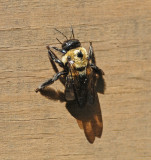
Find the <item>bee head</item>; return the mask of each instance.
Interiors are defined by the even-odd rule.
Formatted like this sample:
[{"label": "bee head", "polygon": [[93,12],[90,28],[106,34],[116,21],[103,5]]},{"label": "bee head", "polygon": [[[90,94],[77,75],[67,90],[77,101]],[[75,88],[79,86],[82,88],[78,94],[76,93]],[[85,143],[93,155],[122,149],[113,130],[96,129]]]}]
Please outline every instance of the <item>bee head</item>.
[{"label": "bee head", "polygon": [[72,49],[74,49],[78,47],[81,47],[81,44],[79,40],[77,39],[72,39],[64,41],[62,45],[62,49],[66,51],[66,52]]},{"label": "bee head", "polygon": [[66,39],[67,40],[62,43],[59,39],[55,38],[60,42],[58,43],[62,44],[62,51],[63,49],[64,53],[67,53],[69,50],[74,49],[78,47],[81,47],[81,44],[79,40],[77,39],[75,39],[74,34],[74,32],[72,26],[71,27],[71,36],[69,40],[66,35],[57,29],[55,28],[56,31],[63,35]]}]

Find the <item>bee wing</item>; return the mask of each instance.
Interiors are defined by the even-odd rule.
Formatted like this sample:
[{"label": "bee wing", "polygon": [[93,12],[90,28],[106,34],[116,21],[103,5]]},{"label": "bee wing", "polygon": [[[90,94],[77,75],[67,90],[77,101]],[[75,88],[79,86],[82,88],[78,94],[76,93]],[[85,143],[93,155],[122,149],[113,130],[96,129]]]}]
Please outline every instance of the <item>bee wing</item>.
[{"label": "bee wing", "polygon": [[99,115],[94,115],[94,116],[90,121],[86,121],[78,120],[77,121],[78,124],[80,129],[83,129],[86,137],[89,142],[92,143],[94,142],[95,138],[96,137],[100,138],[102,134],[103,124],[102,125],[102,120],[101,120]]},{"label": "bee wing", "polygon": [[96,137],[100,138],[102,134],[103,128],[102,117],[100,113],[100,115],[94,114],[89,121],[82,121],[83,126],[82,126],[84,130],[85,135],[87,139],[90,143],[93,143],[95,139],[95,137]]},{"label": "bee wing", "polygon": [[95,139],[95,133],[93,129],[93,127],[91,121],[85,121],[87,122],[83,121],[83,126],[85,135],[87,139],[90,143],[93,143]]},{"label": "bee wing", "polygon": [[94,142],[95,138],[96,137],[100,138],[102,134],[103,126],[102,121],[101,121],[99,116],[97,115],[95,115],[91,120],[87,122],[88,121],[77,120],[77,122],[79,126],[80,129],[83,129],[86,137],[89,142],[92,143]]},{"label": "bee wing", "polygon": [[[89,142],[92,143],[94,142],[95,138],[96,137],[100,138],[102,134],[103,128],[102,116],[100,106],[99,100],[96,89],[95,84],[96,80],[93,74],[91,74],[88,79],[88,83],[85,85],[79,82],[78,84],[81,86],[79,92],[77,90],[77,99],[75,96],[75,100],[71,101],[67,101],[66,107],[67,109],[74,118],[76,118],[78,124],[81,130],[82,129],[83,129],[86,137]],[[78,99],[78,103],[77,101]],[[76,84],[75,85],[76,87]]]},{"label": "bee wing", "polygon": [[93,119],[91,121],[92,126],[93,130],[94,133],[96,137],[100,138],[102,134],[103,129],[102,116],[100,115],[94,115]]},{"label": "bee wing", "polygon": [[89,104],[89,103],[82,107],[79,107],[78,103],[75,101],[73,101],[67,102],[66,107],[69,112],[77,121],[79,128],[84,130],[85,135],[87,139],[90,143],[93,143],[96,137],[100,138],[102,134],[103,128],[102,116],[100,107],[99,100],[97,94],[95,96],[95,100],[93,105]]},{"label": "bee wing", "polygon": [[83,129],[83,125],[82,120],[78,120],[77,118],[77,122],[80,129]]}]

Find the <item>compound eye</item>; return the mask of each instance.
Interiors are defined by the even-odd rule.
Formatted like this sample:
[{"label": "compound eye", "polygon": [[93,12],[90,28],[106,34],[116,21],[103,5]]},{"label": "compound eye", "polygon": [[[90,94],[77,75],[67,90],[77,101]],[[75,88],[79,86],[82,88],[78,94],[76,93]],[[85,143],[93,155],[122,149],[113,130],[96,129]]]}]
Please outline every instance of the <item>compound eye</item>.
[{"label": "compound eye", "polygon": [[77,57],[82,58],[83,56],[82,52],[80,52],[82,51],[78,52]]}]

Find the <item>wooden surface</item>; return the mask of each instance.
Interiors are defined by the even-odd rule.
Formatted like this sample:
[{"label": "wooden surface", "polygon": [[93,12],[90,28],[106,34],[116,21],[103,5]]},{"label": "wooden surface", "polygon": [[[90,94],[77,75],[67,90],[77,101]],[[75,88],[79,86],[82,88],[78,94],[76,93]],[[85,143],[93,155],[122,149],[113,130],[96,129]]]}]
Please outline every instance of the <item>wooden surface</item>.
[{"label": "wooden surface", "polygon": [[[0,1],[0,98],[0,160],[88,160],[151,160],[151,57],[151,1],[147,0],[142,1],[130,0],[86,0],[75,0],[71,1],[67,0],[50,1],[34,0],[22,0],[11,1],[8,0],[4,1]],[[68,36],[70,36],[69,28],[71,24],[74,28],[76,37],[82,42],[83,46],[88,49],[89,41],[93,41],[98,66],[103,69],[106,74],[105,78],[107,85],[107,89],[105,95],[99,95],[103,117],[104,128],[102,138],[95,140],[94,144],[89,144],[84,135],[83,131],[80,130],[75,120],[68,112],[65,108],[65,104],[58,101],[51,101],[34,92],[35,88],[46,79],[50,78],[54,73],[48,59],[45,46],[49,44],[59,47],[56,37],[63,41],[63,37],[54,31],[54,26],[62,31]],[[56,89],[64,89],[58,80],[52,87]]]}]

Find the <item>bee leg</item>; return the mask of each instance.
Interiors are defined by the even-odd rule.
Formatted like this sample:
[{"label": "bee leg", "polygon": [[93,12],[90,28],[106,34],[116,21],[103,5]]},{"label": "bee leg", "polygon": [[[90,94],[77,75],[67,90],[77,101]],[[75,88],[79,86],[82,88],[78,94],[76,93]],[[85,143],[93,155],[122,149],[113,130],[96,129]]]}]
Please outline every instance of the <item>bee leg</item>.
[{"label": "bee leg", "polygon": [[50,47],[56,50],[57,51],[62,52],[60,53],[66,54],[66,51],[63,49],[59,49],[56,47]]},{"label": "bee leg", "polygon": [[91,60],[91,64],[90,65],[93,70],[97,75],[96,76],[96,88],[97,92],[104,94],[104,93],[106,86],[105,81],[103,77],[104,73],[102,69],[101,69],[96,66],[96,62],[94,53],[92,45],[92,42],[90,42],[89,53],[89,60]]},{"label": "bee leg", "polygon": [[[51,64],[53,69],[55,72],[56,73],[60,72],[59,71],[54,61],[52,60],[50,56],[49,55],[49,60]],[[65,77],[60,77],[59,79],[62,84],[65,85]]]},{"label": "bee leg", "polygon": [[59,64],[59,66],[65,69],[64,63],[60,60],[59,59],[55,54],[50,48],[51,47],[47,46],[49,59],[51,58],[53,61]]},{"label": "bee leg", "polygon": [[54,75],[54,77],[46,81],[39,86],[35,91],[36,92],[40,91],[41,90],[47,86],[52,84],[52,82],[53,84],[55,80],[56,81],[61,75],[65,75],[68,73],[64,71],[60,72],[58,72],[58,73]]},{"label": "bee leg", "polygon": [[105,75],[105,74],[102,69],[101,69],[95,65],[94,64],[90,64],[91,68],[99,75]]},{"label": "bee leg", "polygon": [[104,73],[103,70],[94,65],[91,64],[91,68],[93,69],[94,73],[98,74],[96,76],[96,88],[97,92],[104,94],[106,86],[105,81],[103,77]]},{"label": "bee leg", "polygon": [[[47,46],[48,52],[48,56],[51,64],[55,72],[58,73],[59,71],[55,63],[56,61],[55,62],[54,58],[58,59],[58,58],[55,54],[55,53],[51,51],[52,52],[49,52],[50,48],[51,47]],[[65,77],[60,77],[59,79],[62,84],[65,85]]]},{"label": "bee leg", "polygon": [[96,62],[93,48],[92,43],[93,42],[90,42],[89,53],[88,52],[89,58],[90,61],[91,59],[91,63],[95,65],[96,65]]}]

